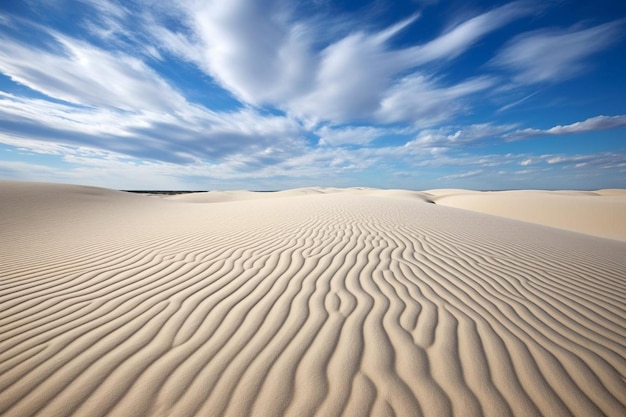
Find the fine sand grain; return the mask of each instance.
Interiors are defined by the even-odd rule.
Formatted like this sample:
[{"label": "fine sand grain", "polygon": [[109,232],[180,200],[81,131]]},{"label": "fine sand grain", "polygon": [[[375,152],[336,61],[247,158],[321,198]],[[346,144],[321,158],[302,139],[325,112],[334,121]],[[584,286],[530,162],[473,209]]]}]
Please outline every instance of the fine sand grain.
[{"label": "fine sand grain", "polygon": [[[274,193],[222,192],[155,198],[95,188],[45,184],[0,182],[0,415],[7,416],[428,416],[625,416],[626,410],[626,242],[444,206],[456,197],[434,190],[427,193],[393,190],[311,188]],[[568,195],[551,206],[578,210],[576,204],[588,198],[623,198],[619,189],[592,196]],[[506,207],[507,195],[497,196],[500,213],[541,193],[508,194],[516,203]],[[475,198],[474,194],[459,190],[460,198]],[[584,209],[604,210],[595,202]]]}]

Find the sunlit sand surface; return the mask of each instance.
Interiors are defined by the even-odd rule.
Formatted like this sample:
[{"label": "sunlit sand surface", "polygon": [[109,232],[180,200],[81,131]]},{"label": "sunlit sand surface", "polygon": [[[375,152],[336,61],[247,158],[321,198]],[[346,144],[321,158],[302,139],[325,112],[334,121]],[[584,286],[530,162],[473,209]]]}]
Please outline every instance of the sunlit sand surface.
[{"label": "sunlit sand surface", "polygon": [[0,414],[4,416],[518,416],[625,416],[626,408],[626,193],[618,189],[590,193],[527,191],[488,194],[454,190],[407,191],[395,190],[309,188],[272,193],[230,192],[193,194],[156,198],[96,188],[47,184],[0,182]]}]

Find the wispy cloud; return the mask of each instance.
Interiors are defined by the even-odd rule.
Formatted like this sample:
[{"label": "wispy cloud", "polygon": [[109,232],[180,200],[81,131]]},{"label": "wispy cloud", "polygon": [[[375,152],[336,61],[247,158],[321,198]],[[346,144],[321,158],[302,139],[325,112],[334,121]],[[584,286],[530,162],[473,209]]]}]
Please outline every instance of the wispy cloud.
[{"label": "wispy cloud", "polygon": [[436,129],[428,129],[421,131],[415,139],[408,143],[409,146],[428,148],[440,148],[463,147],[473,143],[484,141],[490,139],[499,139],[505,133],[516,127],[513,125],[498,125],[487,123],[485,124],[478,124],[466,126],[449,126]]},{"label": "wispy cloud", "polygon": [[183,105],[174,113],[143,111],[129,112],[116,109],[81,107],[39,99],[18,97],[0,92],[0,142],[15,144],[11,138],[35,139],[78,146],[85,145],[134,156],[170,162],[186,163],[203,160],[209,162],[239,153],[264,155],[265,161],[270,163],[277,158],[284,158],[285,154],[302,151],[304,144],[301,126],[295,121],[286,117],[262,115],[250,108],[229,112],[214,112],[203,107],[187,104]]},{"label": "wispy cloud", "polygon": [[361,145],[366,145],[372,142],[378,138],[386,136],[393,133],[393,129],[380,128],[369,126],[353,126],[332,128],[328,126],[323,126],[315,132],[319,139],[319,144],[325,146]]},{"label": "wispy cloud", "polygon": [[15,81],[50,97],[83,106],[112,108],[129,111],[134,111],[140,109],[149,111],[174,112],[187,101],[184,97],[141,60],[122,53],[104,51],[84,42],[51,30],[41,34],[54,42],[55,48],[45,49],[11,39],[5,39],[0,45],[0,71]]},{"label": "wispy cloud", "polygon": [[484,172],[483,170],[479,169],[480,170],[475,170],[461,173],[448,175],[441,178],[443,180],[452,180],[461,179],[478,176]]},{"label": "wispy cloud", "polygon": [[336,122],[375,121],[386,123],[407,122],[427,126],[444,121],[467,109],[469,105],[463,98],[493,86],[493,80],[485,76],[450,84],[428,74],[419,66],[432,61],[454,59],[482,37],[530,11],[525,3],[515,2],[478,15],[460,23],[423,45],[394,49],[389,42],[408,26],[419,24],[418,14],[378,31],[369,32],[354,28],[337,39],[326,39],[324,35],[334,24],[332,20],[321,23],[312,18],[299,16],[282,1],[268,0],[260,2],[243,1],[223,3],[179,2],[172,7],[156,6],[152,12],[144,7],[133,13],[120,4],[89,0],[88,4],[95,10],[84,24],[90,32],[112,49],[106,50],[54,30],[31,26],[28,30],[37,30],[54,44],[54,48],[35,47],[27,43],[9,39],[0,46],[0,70],[14,80],[50,97],[85,106],[114,108],[130,112],[145,111],[176,113],[188,104],[184,95],[164,79],[144,61],[122,51],[130,49],[142,51],[145,59],[163,59],[161,52],[174,55],[193,63],[243,102],[256,106],[267,104],[280,108],[309,125],[324,121]]},{"label": "wispy cloud", "polygon": [[626,162],[623,154],[608,152],[601,152],[603,153],[587,154],[578,154],[570,155],[566,154],[562,155],[544,155],[539,158],[539,160],[549,165],[564,165],[570,168],[580,168],[591,165],[604,169],[609,169],[619,167],[626,167]]},{"label": "wispy cloud", "polygon": [[497,8],[493,10],[479,15],[462,22],[435,39],[424,45],[422,45],[406,50],[412,57],[414,64],[419,64],[439,59],[452,59],[465,52],[473,44],[489,33],[503,26],[516,19],[532,13],[535,9],[530,2],[518,1]]},{"label": "wispy cloud", "polygon": [[[256,105],[271,104],[302,118],[317,121],[346,122],[380,118],[384,121],[420,121],[423,117],[432,121],[432,114],[440,113],[443,101],[450,105],[456,97],[488,87],[483,77],[457,84],[447,85],[426,74],[419,66],[438,60],[451,60],[464,52],[482,37],[531,11],[526,3],[517,2],[506,5],[464,21],[427,43],[395,50],[388,41],[409,25],[419,25],[417,15],[377,32],[353,30],[343,37],[328,42],[319,36],[332,27],[333,22],[326,22],[323,26],[311,19],[296,18],[282,1],[261,1],[200,4],[190,3],[183,6],[194,34],[182,42],[180,35],[161,29],[167,44],[174,48],[177,43],[181,46],[181,57],[192,60],[242,101]],[[420,111],[402,112],[395,104],[404,106],[409,99],[399,91],[408,86],[422,93],[421,97],[411,101],[411,105],[419,104]],[[447,91],[449,100],[438,100],[430,106],[428,101]],[[199,52],[192,56],[187,52],[191,44]]]},{"label": "wispy cloud", "polygon": [[[527,170],[591,169],[623,170],[614,155],[569,161],[566,153],[548,156],[504,151],[538,143],[512,144],[512,140],[614,129],[626,126],[626,116],[600,116],[543,130],[498,114],[534,97],[527,84],[543,81],[555,82],[580,74],[593,54],[617,43],[623,24],[622,20],[585,28],[579,25],[566,30],[543,29],[508,38],[535,13],[532,3],[520,1],[465,15],[445,28],[447,8],[435,5],[378,19],[380,14],[365,14],[356,20],[351,12],[329,14],[329,4],[267,0],[204,1],[176,0],[172,2],[85,0],[74,3],[76,20],[62,14],[74,1],[37,2],[38,12],[16,17],[0,10],[0,151],[18,149],[26,155],[47,155],[27,164],[10,159],[2,164],[6,175],[25,175],[29,168],[45,177],[49,172],[35,161],[52,157],[63,166],[59,180],[77,181],[90,175],[122,182],[125,175],[147,185],[152,171],[155,182],[176,186],[186,178],[208,178],[217,182],[245,185],[247,181],[265,179],[290,184],[297,179],[315,181],[321,178],[375,178],[413,172],[452,182],[479,181],[500,170],[508,174]],[[502,106],[512,91],[518,100]],[[511,72],[516,83],[505,83],[507,73]],[[445,13],[431,20],[430,11]],[[37,19],[49,11],[53,19]],[[540,91],[548,98],[550,87]],[[600,160],[613,161],[602,166]]]},{"label": "wispy cloud", "polygon": [[514,79],[521,83],[532,83],[550,81],[561,81],[576,75],[587,68],[591,64],[586,60],[592,55],[605,49],[619,37],[625,22],[624,19],[585,29],[571,28],[567,30],[538,30],[521,35],[512,40],[492,61],[494,65],[508,69],[514,73]]},{"label": "wispy cloud", "polygon": [[395,122],[411,122],[421,127],[427,127],[445,121],[466,110],[467,105],[464,99],[488,88],[493,85],[494,81],[487,77],[474,78],[455,85],[446,87],[438,85],[436,81],[421,75],[412,75],[404,78],[386,92],[381,102],[380,107],[376,114],[379,119],[388,123]]},{"label": "wispy cloud", "polygon": [[518,140],[532,138],[542,136],[553,136],[574,134],[612,129],[618,128],[626,126],[626,115],[608,116],[601,115],[587,119],[583,121],[565,125],[558,125],[548,129],[538,129],[530,128],[518,130],[504,135],[505,140]]},{"label": "wispy cloud", "polygon": [[498,112],[502,112],[518,106],[525,102],[526,102],[539,93],[539,91],[536,91],[532,93],[525,96],[520,99],[514,101],[501,107],[496,111]]}]

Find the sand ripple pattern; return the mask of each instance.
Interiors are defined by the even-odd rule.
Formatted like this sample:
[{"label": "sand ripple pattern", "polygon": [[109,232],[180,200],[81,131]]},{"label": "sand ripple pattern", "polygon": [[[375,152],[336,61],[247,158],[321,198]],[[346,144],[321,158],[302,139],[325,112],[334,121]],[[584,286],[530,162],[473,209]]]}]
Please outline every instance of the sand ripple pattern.
[{"label": "sand ripple pattern", "polygon": [[[7,416],[517,416],[626,416],[626,245],[406,199],[351,195],[307,195],[289,198],[212,204],[154,203],[155,213],[162,204],[168,221],[128,207],[119,237],[107,239],[104,231],[116,227],[113,219],[104,227],[96,215],[80,224],[83,231],[92,227],[101,237],[69,236],[56,243],[52,233],[45,245],[38,243],[40,257],[24,262],[25,238],[37,239],[37,229],[21,231],[26,237],[18,244],[2,243],[5,256],[0,274],[0,415]],[[73,241],[72,251],[59,246]]]}]

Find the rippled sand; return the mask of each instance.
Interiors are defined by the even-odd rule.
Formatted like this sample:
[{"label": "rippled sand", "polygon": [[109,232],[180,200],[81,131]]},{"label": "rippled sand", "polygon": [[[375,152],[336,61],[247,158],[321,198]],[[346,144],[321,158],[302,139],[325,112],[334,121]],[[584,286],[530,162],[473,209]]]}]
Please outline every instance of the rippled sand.
[{"label": "rippled sand", "polygon": [[[626,242],[585,234],[443,206],[442,190],[427,193],[362,189],[304,189],[275,193],[232,192],[183,195],[162,199],[88,187],[0,182],[0,414],[8,416],[278,416],[423,416],[568,416],[626,416]],[[532,199],[542,192],[527,192]]]}]

